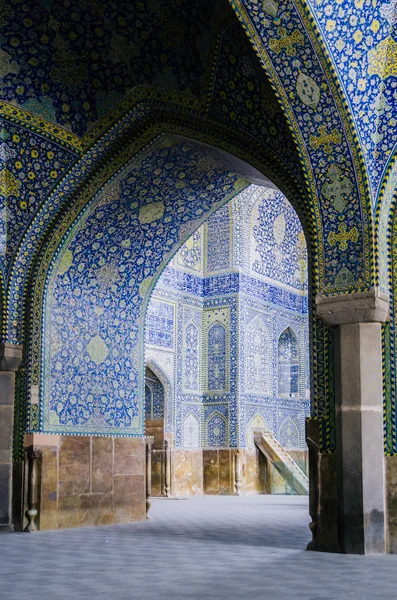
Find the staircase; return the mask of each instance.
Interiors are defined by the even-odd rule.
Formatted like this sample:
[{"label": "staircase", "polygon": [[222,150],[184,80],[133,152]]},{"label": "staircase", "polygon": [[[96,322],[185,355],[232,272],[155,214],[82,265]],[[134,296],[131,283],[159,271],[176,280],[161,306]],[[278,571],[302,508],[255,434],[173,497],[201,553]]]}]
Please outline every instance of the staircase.
[{"label": "staircase", "polygon": [[308,478],[305,474],[270,432],[258,431],[254,431],[254,440],[255,444],[260,451],[274,466],[295,492],[297,495],[307,495],[309,491],[309,482]]}]

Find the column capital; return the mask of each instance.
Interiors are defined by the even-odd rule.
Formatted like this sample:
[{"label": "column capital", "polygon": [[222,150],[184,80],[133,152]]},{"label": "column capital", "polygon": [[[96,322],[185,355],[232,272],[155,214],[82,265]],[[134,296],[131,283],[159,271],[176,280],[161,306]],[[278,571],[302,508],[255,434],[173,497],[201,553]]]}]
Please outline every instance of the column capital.
[{"label": "column capital", "polygon": [[382,323],[387,321],[389,317],[389,296],[381,291],[377,286],[367,291],[328,297],[320,294],[316,295],[316,314],[325,324],[333,326],[345,324],[373,322],[378,322]]},{"label": "column capital", "polygon": [[10,343],[2,342],[0,344],[0,371],[17,371],[21,365],[22,359],[22,345],[8,344]]}]

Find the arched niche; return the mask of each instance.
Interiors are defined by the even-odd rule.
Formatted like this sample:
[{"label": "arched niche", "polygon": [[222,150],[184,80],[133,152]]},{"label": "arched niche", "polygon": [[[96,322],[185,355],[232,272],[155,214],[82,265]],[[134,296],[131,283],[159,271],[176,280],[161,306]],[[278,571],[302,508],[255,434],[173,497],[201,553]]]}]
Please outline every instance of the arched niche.
[{"label": "arched niche", "polygon": [[287,327],[281,334],[278,339],[277,348],[277,354],[278,382],[277,393],[278,397],[285,397],[298,398],[299,394],[299,367],[300,351],[298,338],[291,327]]}]

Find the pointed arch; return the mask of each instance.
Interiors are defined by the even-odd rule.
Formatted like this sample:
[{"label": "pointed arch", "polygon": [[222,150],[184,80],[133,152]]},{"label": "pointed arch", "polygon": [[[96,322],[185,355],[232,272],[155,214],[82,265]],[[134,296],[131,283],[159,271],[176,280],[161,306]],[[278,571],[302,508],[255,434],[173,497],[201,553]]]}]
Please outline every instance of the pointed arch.
[{"label": "pointed arch", "polygon": [[166,431],[171,431],[173,420],[173,386],[168,376],[162,368],[154,359],[155,358],[149,356],[145,358],[145,367],[150,369],[155,375],[162,385],[164,392],[164,398],[163,403],[164,407],[163,414],[164,422]]},{"label": "pointed arch", "polygon": [[246,351],[245,364],[245,388],[247,392],[256,393],[267,395],[271,393],[272,374],[271,371],[271,348],[269,332],[262,318],[258,315],[251,320],[246,329],[245,336],[245,347]]},{"label": "pointed arch", "polygon": [[185,416],[183,423],[183,448],[188,449],[196,449],[201,447],[200,438],[201,440],[200,422],[197,416],[193,412],[189,412],[187,416]]},{"label": "pointed arch", "polygon": [[278,440],[281,445],[286,448],[297,449],[301,449],[301,443],[298,425],[291,416],[287,416],[283,421],[280,426],[278,436]]},{"label": "pointed arch", "polygon": [[200,388],[200,332],[198,326],[194,321],[190,320],[186,325],[183,332],[183,354],[182,383],[184,389],[188,391],[198,392]]},{"label": "pointed arch", "polygon": [[254,435],[255,431],[269,431],[269,427],[264,416],[259,413],[255,413],[248,422],[246,428],[246,438],[245,442],[247,447],[250,448],[254,447]]},{"label": "pointed arch", "polygon": [[298,339],[292,328],[289,325],[281,334],[278,340],[277,348],[278,368],[278,397],[292,397],[297,398],[299,395],[299,354],[300,352]]},{"label": "pointed arch", "polygon": [[205,445],[207,448],[216,447],[227,447],[229,444],[229,435],[227,418],[218,411],[214,411],[205,419]]},{"label": "pointed arch", "polygon": [[153,390],[152,388],[146,380],[145,382],[145,420],[153,418],[152,416],[153,414]]},{"label": "pointed arch", "polygon": [[227,387],[227,358],[226,351],[227,335],[226,328],[219,321],[215,321],[209,328],[207,334],[207,353],[208,357],[207,370],[207,384],[208,390],[215,391],[226,391]]}]

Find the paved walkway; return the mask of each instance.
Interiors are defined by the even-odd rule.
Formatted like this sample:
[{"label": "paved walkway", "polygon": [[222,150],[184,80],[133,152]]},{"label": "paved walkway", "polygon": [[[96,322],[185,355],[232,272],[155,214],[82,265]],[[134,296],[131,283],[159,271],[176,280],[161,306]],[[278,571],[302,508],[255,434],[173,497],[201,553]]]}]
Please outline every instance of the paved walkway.
[{"label": "paved walkway", "polygon": [[255,496],[251,497],[200,497],[183,500],[153,500],[152,520],[145,523],[28,534],[4,534],[0,536],[0,600],[172,600],[231,600],[240,599],[293,600],[389,600],[397,597],[397,556],[364,557],[313,553],[304,550],[309,537],[307,499],[295,496]]}]

